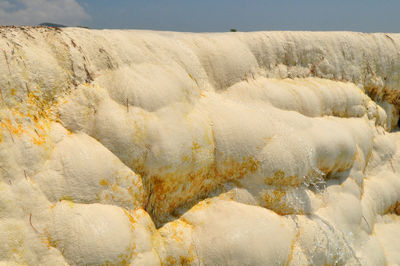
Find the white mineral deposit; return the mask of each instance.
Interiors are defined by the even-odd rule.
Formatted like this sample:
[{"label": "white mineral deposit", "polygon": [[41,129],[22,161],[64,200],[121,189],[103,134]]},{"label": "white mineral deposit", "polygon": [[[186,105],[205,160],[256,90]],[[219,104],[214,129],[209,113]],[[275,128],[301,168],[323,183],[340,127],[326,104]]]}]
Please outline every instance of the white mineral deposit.
[{"label": "white mineral deposit", "polygon": [[201,34],[129,30],[92,30],[77,28],[20,27],[0,27],[0,265],[375,265],[400,265],[400,133],[398,129],[400,102],[400,34],[333,32],[270,32]]}]

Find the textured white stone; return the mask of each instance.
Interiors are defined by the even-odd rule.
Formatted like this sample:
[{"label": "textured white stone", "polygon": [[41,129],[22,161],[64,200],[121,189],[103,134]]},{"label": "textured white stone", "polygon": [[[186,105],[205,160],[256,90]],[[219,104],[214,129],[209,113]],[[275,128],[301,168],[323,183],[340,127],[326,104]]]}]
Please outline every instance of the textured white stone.
[{"label": "textured white stone", "polygon": [[325,265],[400,265],[400,175],[400,135],[397,131],[400,103],[400,34],[369,34],[342,32],[268,32],[201,34],[168,32],[103,30],[1,27],[0,33],[0,265],[111,265],[122,264],[143,265]]}]

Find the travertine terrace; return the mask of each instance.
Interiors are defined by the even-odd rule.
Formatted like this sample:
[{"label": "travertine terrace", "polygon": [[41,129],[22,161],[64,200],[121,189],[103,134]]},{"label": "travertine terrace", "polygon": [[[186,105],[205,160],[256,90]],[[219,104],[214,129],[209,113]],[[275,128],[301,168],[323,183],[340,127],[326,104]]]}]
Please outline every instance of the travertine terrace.
[{"label": "travertine terrace", "polygon": [[400,34],[337,32],[271,32],[203,34],[123,30],[91,30],[74,28],[18,27],[1,27],[0,32],[0,265],[352,265],[400,265],[400,135],[397,131],[400,105]]}]

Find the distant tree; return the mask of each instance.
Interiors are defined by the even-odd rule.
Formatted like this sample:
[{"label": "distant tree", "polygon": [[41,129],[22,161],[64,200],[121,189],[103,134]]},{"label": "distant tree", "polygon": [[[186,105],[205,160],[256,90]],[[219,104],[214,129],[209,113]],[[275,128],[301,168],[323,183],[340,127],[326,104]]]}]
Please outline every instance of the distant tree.
[{"label": "distant tree", "polygon": [[38,25],[41,26],[54,27],[58,28],[65,27],[67,26],[59,24],[44,22],[46,23],[42,23]]},{"label": "distant tree", "polygon": [[235,29],[230,29],[230,32],[237,32],[237,30]]},{"label": "distant tree", "polygon": [[[60,24],[46,22],[44,23],[39,24],[39,26],[43,26],[52,27],[58,28],[69,27],[69,26],[62,25]],[[78,26],[75,27],[81,28],[90,29],[90,27],[78,25]]]}]

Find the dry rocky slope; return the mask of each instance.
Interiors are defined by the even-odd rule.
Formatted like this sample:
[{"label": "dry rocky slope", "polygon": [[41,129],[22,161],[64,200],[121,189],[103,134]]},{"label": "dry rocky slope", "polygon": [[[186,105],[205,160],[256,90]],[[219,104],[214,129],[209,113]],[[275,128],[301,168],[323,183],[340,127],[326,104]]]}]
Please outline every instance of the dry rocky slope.
[{"label": "dry rocky slope", "polygon": [[0,265],[333,265],[400,265],[400,133],[396,132],[400,106],[400,34],[371,34],[340,32],[271,32],[204,34],[125,30],[91,30],[74,28],[18,27],[1,27],[0,36]]}]

